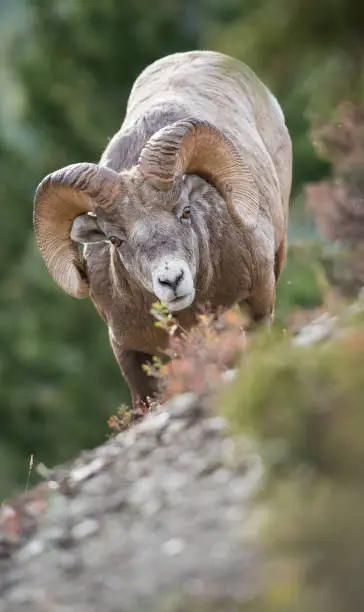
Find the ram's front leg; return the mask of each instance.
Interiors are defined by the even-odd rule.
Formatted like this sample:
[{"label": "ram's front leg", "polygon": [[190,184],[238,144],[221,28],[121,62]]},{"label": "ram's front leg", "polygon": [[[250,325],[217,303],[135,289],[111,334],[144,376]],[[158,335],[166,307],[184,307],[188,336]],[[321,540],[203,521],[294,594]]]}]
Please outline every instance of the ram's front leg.
[{"label": "ram's front leg", "polygon": [[110,337],[111,345],[116,359],[119,365],[121,371],[128,385],[131,395],[133,408],[137,408],[141,402],[147,402],[149,398],[153,398],[156,392],[156,380],[145,373],[142,367],[146,362],[152,362],[152,356],[148,354],[130,350],[126,350]]},{"label": "ram's front leg", "polygon": [[258,282],[255,285],[248,299],[244,302],[245,308],[247,307],[251,322],[251,327],[254,328],[261,325],[266,326],[269,330],[274,319],[274,312],[276,292],[276,281],[273,266],[272,269],[261,275]]}]

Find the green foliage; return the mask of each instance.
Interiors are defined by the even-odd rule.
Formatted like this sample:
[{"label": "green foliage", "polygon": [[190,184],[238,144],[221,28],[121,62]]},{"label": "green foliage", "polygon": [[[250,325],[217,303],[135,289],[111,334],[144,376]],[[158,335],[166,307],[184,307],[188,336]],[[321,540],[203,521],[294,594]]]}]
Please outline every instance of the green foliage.
[{"label": "green foliage", "polygon": [[24,165],[25,161],[24,156],[0,140],[0,195],[2,206],[0,252],[0,279],[9,273],[9,265],[12,266],[24,252],[25,246],[24,238],[31,229],[32,223],[27,197],[31,187],[31,183],[29,172],[21,173],[20,170]]},{"label": "green foliage", "polygon": [[314,243],[306,241],[296,241],[289,246],[286,266],[279,281],[276,300],[276,322],[281,325],[285,323],[289,314],[295,309],[312,309],[321,305],[323,300],[323,288],[321,280],[323,272],[320,262],[320,258],[322,255],[322,245],[318,243]]},{"label": "green foliage", "polygon": [[293,345],[289,339],[260,337],[244,362],[244,367],[223,398],[223,405],[234,429],[251,436],[264,461],[265,476],[261,491],[254,503],[256,513],[260,508],[262,541],[267,555],[269,585],[263,597],[252,609],[256,612],[300,612],[309,609],[315,612],[341,612],[362,610],[364,602],[362,571],[364,560],[363,514],[361,510],[364,500],[364,442],[362,433],[364,425],[364,380],[362,369],[364,354],[364,317],[363,313],[340,323],[339,330],[334,338],[319,345],[305,346]]},{"label": "green foliage", "polygon": [[161,0],[153,5],[146,0],[123,2],[116,0],[105,0],[101,2],[74,0],[28,0],[30,21],[28,35],[21,34],[14,44],[14,61],[26,91],[25,110],[26,118],[36,130],[37,138],[45,149],[42,156],[44,167],[69,163],[71,159],[84,160],[97,158],[107,141],[121,124],[128,95],[137,74],[148,64],[164,54],[187,49],[196,42],[183,30],[181,22],[183,3],[179,0],[169,2]]}]

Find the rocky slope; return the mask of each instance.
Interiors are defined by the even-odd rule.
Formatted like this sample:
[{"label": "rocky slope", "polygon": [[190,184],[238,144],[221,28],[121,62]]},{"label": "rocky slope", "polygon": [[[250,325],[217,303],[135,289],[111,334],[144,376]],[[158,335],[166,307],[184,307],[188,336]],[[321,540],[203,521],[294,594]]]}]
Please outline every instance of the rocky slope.
[{"label": "rocky slope", "polygon": [[[256,544],[257,515],[251,503],[252,495],[263,478],[263,462],[246,436],[233,435],[214,402],[202,401],[197,394],[187,393],[173,398],[127,430],[93,451],[85,453],[69,464],[55,469],[42,486],[2,505],[0,516],[0,612],[112,612],[153,611],[236,610],[264,590],[263,553]],[[326,341],[337,334],[335,320],[327,315],[304,328],[294,341],[297,346]]]}]

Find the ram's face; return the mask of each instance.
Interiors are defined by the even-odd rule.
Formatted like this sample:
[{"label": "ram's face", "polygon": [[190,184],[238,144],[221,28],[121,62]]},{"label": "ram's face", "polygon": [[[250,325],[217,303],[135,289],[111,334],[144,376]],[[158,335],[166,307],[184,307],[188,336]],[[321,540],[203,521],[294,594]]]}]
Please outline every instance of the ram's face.
[{"label": "ram's face", "polygon": [[118,212],[114,211],[108,213],[98,208],[93,215],[88,214],[77,217],[72,225],[71,238],[76,242],[87,244],[94,242],[106,241],[112,250],[116,250],[123,266],[131,281],[150,293],[167,306],[170,311],[179,311],[189,307],[194,302],[196,291],[196,278],[199,266],[199,243],[198,236],[200,232],[198,226],[201,222],[201,211],[194,207],[186,187],[183,187],[176,201],[163,206],[153,205],[137,205],[131,202],[132,198],[120,203]]},{"label": "ram's face", "polygon": [[[82,298],[89,296],[89,278],[75,243],[108,241],[111,249],[117,249],[118,255],[129,277],[176,311],[190,306],[195,298],[196,281],[207,285],[211,260],[209,252],[210,230],[221,215],[214,198],[210,201],[191,198],[191,192],[186,183],[186,176],[205,177],[221,195],[225,214],[230,214],[236,223],[250,231],[256,226],[259,209],[259,194],[248,166],[231,139],[212,124],[195,118],[188,118],[166,125],[152,136],[141,151],[137,165],[119,173],[109,167],[88,163],[75,164],[56,171],[44,178],[37,188],[34,207],[34,225],[37,242],[45,262],[54,279],[66,292],[75,297]],[[219,242],[222,232],[216,231],[215,241]],[[212,224],[205,224],[208,217],[214,220]]]},{"label": "ram's face", "polygon": [[117,248],[121,260],[130,276],[162,302],[172,311],[178,311],[188,307],[192,304],[195,296],[195,282],[198,265],[198,242],[192,223],[192,209],[187,205],[168,212],[157,211],[147,214],[137,221],[128,235],[124,235],[124,239]]}]

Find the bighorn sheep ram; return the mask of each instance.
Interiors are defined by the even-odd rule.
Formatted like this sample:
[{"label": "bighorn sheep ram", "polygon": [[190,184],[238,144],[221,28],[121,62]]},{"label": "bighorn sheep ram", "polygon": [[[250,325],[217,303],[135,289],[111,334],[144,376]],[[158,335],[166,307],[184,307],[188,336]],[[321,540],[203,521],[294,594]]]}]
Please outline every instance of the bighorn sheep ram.
[{"label": "bighorn sheep ram", "polygon": [[190,328],[204,304],[213,309],[240,304],[248,307],[254,322],[268,322],[273,318],[276,284],[285,260],[288,206],[291,186],[292,159],[291,142],[282,111],[275,97],[245,64],[216,52],[196,51],[174,54],[156,61],[140,74],[132,88],[122,126],[107,145],[99,163],[77,163],[55,171],[43,179],[35,193],[34,226],[38,246],[51,275],[64,291],[77,299],[90,296],[98,312],[107,324],[112,349],[131,391],[133,404],[154,394],[153,380],[143,372],[141,365],[166,346],[165,333],[155,327],[149,308],[157,298],[175,313],[183,326]]}]

